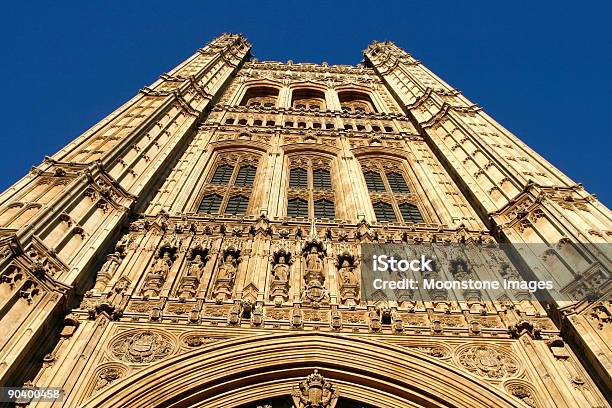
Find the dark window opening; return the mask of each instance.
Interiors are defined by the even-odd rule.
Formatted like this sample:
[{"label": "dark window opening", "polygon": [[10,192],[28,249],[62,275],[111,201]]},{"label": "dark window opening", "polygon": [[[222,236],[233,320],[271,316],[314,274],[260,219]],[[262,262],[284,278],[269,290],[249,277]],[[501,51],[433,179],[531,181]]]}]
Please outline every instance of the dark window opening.
[{"label": "dark window opening", "polygon": [[330,219],[335,217],[335,213],[334,204],[332,201],[325,199],[321,199],[314,202],[314,208],[315,218],[328,218]]},{"label": "dark window opening", "polygon": [[391,204],[383,202],[378,202],[373,205],[375,214],[378,221],[382,221],[395,222],[396,220],[395,214],[393,208]]},{"label": "dark window opening", "polygon": [[330,172],[327,170],[321,169],[317,169],[313,171],[313,189],[323,189],[328,190],[332,188]]},{"label": "dark window opening", "polygon": [[394,193],[408,193],[409,191],[408,187],[402,175],[399,173],[392,172],[387,174],[387,178],[390,185],[391,189]]},{"label": "dark window opening", "polygon": [[224,185],[229,183],[231,176],[233,172],[234,166],[226,164],[218,167],[215,172],[211,181],[211,183],[216,184],[222,184]]},{"label": "dark window opening", "polygon": [[380,173],[372,171],[367,171],[364,175],[367,186],[369,191],[378,192],[382,192],[386,191],[383,181],[381,177]]},{"label": "dark window opening", "polygon": [[308,188],[307,174],[307,170],[300,168],[294,168],[290,170],[290,187],[295,188]]},{"label": "dark window opening", "polygon": [[240,167],[240,168],[238,173],[234,184],[238,186],[252,186],[255,178],[256,170],[255,166],[248,165]]},{"label": "dark window opening", "polygon": [[422,216],[417,206],[409,203],[404,203],[400,205],[399,204],[399,208],[405,223],[423,223],[424,221]]},{"label": "dark window opening", "polygon": [[249,198],[244,196],[240,195],[236,196],[230,198],[226,208],[225,213],[232,214],[244,214],[248,206]]},{"label": "dark window opening", "polygon": [[302,199],[296,198],[297,199],[292,199],[288,201],[287,213],[289,217],[303,217],[308,218],[308,205],[307,201]]},{"label": "dark window opening", "polygon": [[198,211],[204,213],[218,213],[222,200],[222,196],[215,194],[213,195],[209,195],[205,196],[199,206]]}]

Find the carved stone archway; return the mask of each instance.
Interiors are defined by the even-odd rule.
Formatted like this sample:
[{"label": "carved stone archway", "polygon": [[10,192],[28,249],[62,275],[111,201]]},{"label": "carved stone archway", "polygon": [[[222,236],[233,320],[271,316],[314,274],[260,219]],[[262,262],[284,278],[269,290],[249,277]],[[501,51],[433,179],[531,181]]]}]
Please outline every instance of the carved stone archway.
[{"label": "carved stone archway", "polygon": [[519,403],[510,396],[484,383],[477,378],[422,354],[398,346],[351,336],[329,333],[290,332],[278,334],[236,338],[220,341],[157,363],[116,383],[84,403],[84,408],[121,406],[140,407],[234,407],[272,397],[290,394],[294,386],[304,379],[316,369],[335,386],[341,396],[383,408],[412,407],[521,407]]}]

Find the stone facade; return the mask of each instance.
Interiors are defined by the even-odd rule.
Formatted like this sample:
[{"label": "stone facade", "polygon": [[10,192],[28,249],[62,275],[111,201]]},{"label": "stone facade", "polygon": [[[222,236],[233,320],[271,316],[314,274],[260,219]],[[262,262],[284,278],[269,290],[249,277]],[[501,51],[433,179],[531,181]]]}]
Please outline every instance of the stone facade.
[{"label": "stone facade", "polygon": [[[251,406],[318,408],[367,407],[609,407],[612,385],[612,305],[610,301],[610,259],[586,245],[612,242],[611,214],[607,208],[402,49],[390,42],[375,42],[365,49],[363,66],[344,66],[263,62],[250,59],[251,44],[241,36],[224,33],[54,155],[48,158],[0,196],[0,386],[63,387],[66,399],[55,406],[113,407],[126,406],[220,407]],[[538,278],[550,277],[552,255],[572,266],[574,282],[558,282],[570,301],[543,304],[528,298],[517,302],[485,298],[475,303],[418,301],[402,298],[381,298],[370,304],[360,300],[359,262],[360,244],[374,242],[545,243],[546,253],[524,252],[520,255]],[[493,276],[505,272],[500,263],[492,260],[487,269]],[[21,400],[19,406],[49,405]]]}]

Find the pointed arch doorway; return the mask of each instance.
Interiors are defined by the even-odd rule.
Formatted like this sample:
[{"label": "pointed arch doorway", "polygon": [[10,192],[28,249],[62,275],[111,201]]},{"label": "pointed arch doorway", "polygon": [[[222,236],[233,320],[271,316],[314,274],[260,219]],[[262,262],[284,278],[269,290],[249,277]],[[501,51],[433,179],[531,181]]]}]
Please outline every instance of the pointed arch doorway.
[{"label": "pointed arch doorway", "polygon": [[[359,408],[382,407],[386,408],[413,407],[501,407],[521,407],[520,401],[472,376],[420,353],[399,346],[341,334],[309,332],[287,332],[277,334],[242,337],[220,341],[157,363],[114,384],[84,403],[83,407],[166,407],[247,408],[265,407],[266,401],[297,401],[297,408]],[[311,379],[316,370],[323,380]],[[335,398],[327,398],[332,390]]]}]

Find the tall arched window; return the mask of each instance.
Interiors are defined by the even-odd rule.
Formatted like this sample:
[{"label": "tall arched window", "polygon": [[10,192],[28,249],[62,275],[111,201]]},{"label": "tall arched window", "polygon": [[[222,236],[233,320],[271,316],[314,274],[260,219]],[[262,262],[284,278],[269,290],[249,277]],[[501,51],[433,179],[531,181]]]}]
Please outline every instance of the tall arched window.
[{"label": "tall arched window", "polygon": [[307,170],[303,168],[292,168],[290,171],[290,187],[295,188],[308,188],[308,183]]},{"label": "tall arched window", "polygon": [[203,197],[198,209],[199,212],[208,213],[245,214],[248,208],[249,200],[256,176],[257,166],[259,160],[258,156],[251,153],[244,153],[229,153],[218,158],[216,166],[209,179],[208,183],[203,187],[204,191],[214,191],[214,194],[208,194]]},{"label": "tall arched window", "polygon": [[313,172],[313,189],[322,190],[328,189],[329,191],[332,187],[331,180],[331,176],[329,170],[323,169],[314,169]]},{"label": "tall arched window", "polygon": [[408,187],[404,178],[400,173],[395,172],[391,172],[386,174],[391,190],[395,193],[408,193],[409,191]]},{"label": "tall arched window", "polygon": [[314,202],[314,210],[315,218],[330,218],[330,219],[335,217],[335,212],[334,203],[331,201],[326,199],[322,199]]},{"label": "tall arched window", "polygon": [[232,214],[244,214],[248,206],[249,198],[241,195],[237,195],[230,198],[226,207],[225,213]]},{"label": "tall arched window", "polygon": [[364,177],[369,191],[376,192],[381,192],[386,191],[386,189],[380,174],[378,171],[368,171],[364,173]]},{"label": "tall arched window", "polygon": [[279,90],[272,87],[259,86],[257,87],[252,87],[248,89],[243,98],[240,105],[244,106],[255,107],[272,107],[276,106]]},{"label": "tall arched window", "polygon": [[402,217],[405,223],[420,223],[424,222],[423,218],[417,206],[413,204],[409,203],[401,203],[399,207]]},{"label": "tall arched window", "polygon": [[255,178],[256,170],[254,166],[249,165],[241,166],[236,177],[235,185],[242,186],[252,186]]},{"label": "tall arched window", "polygon": [[224,185],[229,184],[232,174],[234,170],[234,166],[232,165],[226,164],[218,166],[211,180],[211,183]]},{"label": "tall arched window", "polygon": [[424,220],[418,207],[415,203],[417,197],[410,191],[405,174],[400,163],[393,160],[377,159],[372,159],[362,162],[362,168],[365,181],[373,203],[373,208],[377,221],[399,222],[410,223],[422,223]]},{"label": "tall arched window", "polygon": [[335,218],[334,198],[334,194],[332,186],[331,174],[329,168],[330,164],[328,159],[323,159],[316,156],[304,158],[300,156],[290,159],[288,200],[287,215],[291,217],[296,213],[299,201],[300,216],[311,218]]},{"label": "tall arched window", "polygon": [[354,91],[342,91],[338,92],[338,96],[341,106],[342,111],[346,112],[363,113],[375,113],[377,112],[371,98],[368,94],[362,92]]},{"label": "tall arched window", "polygon": [[314,89],[296,89],[292,91],[292,107],[295,109],[326,110],[326,103],[325,96],[324,92]]}]

